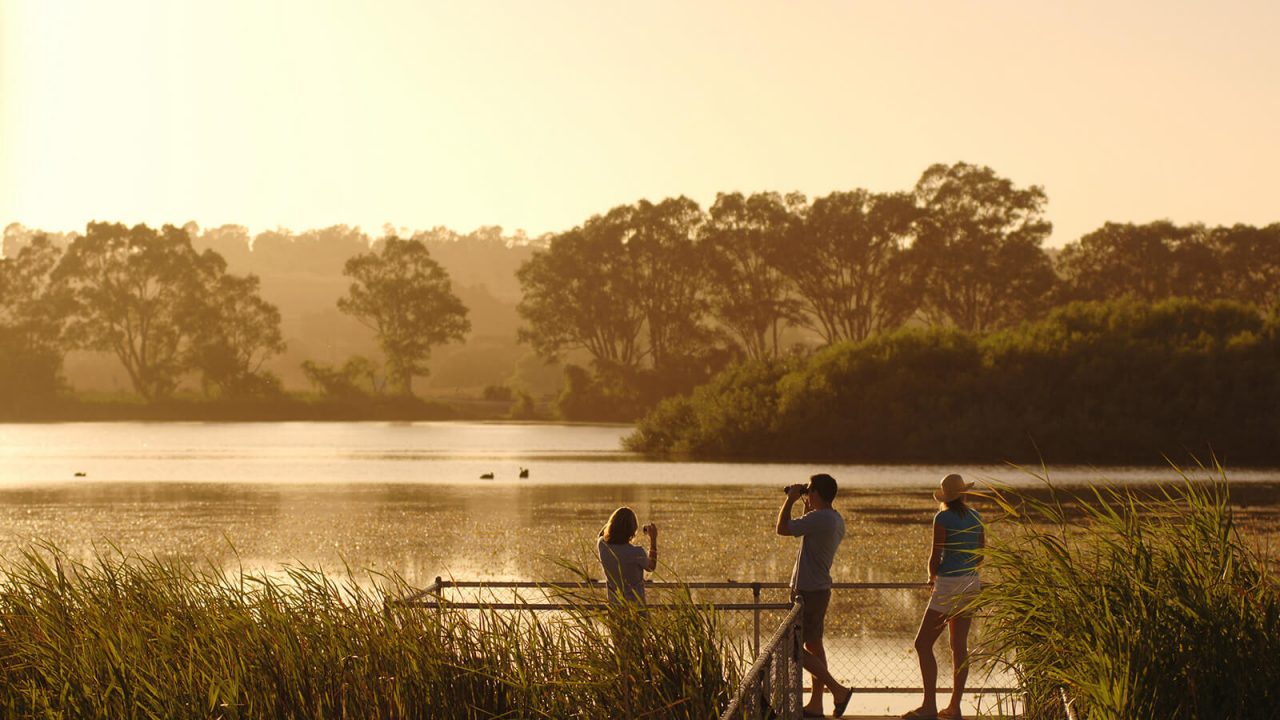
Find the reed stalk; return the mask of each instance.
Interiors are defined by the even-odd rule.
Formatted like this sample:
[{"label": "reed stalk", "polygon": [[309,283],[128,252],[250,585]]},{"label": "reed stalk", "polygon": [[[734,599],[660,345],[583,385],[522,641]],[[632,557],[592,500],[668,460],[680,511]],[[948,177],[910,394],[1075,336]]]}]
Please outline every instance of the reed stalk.
[{"label": "reed stalk", "polygon": [[113,551],[79,562],[53,547],[36,547],[4,563],[0,591],[0,716],[15,718],[254,718],[387,718],[709,718],[718,715],[736,681],[738,661],[713,612],[683,597],[674,609],[644,613],[628,607],[605,612],[580,610],[551,613],[386,606],[385,599],[403,596],[408,589],[398,578],[376,578],[372,585],[336,580],[315,568],[291,567],[280,577],[132,556]]},{"label": "reed stalk", "polygon": [[1064,697],[1078,717],[1099,720],[1227,718],[1243,720],[1275,718],[1280,698],[1280,594],[1264,560],[1241,537],[1233,521],[1226,478],[1219,467],[1208,480],[1193,480],[1179,470],[1179,483],[1157,489],[1091,487],[1083,497],[1071,497],[1051,486],[1047,500],[1001,490],[991,494],[1006,516],[985,554],[984,576],[995,580],[985,585],[978,602],[984,613],[985,637],[992,656],[1011,662],[1027,694],[1031,718],[1065,718]]}]

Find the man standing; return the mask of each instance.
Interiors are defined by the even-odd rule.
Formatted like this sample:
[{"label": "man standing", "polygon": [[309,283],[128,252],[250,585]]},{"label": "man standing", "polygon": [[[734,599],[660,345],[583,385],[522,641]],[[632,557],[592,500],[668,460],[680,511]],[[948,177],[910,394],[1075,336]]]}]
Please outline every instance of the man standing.
[{"label": "man standing", "polygon": [[[804,709],[805,717],[822,717],[824,687],[831,689],[836,717],[841,717],[851,698],[852,690],[838,683],[828,670],[823,642],[824,619],[830,601],[832,584],[830,569],[836,552],[845,534],[845,520],[831,507],[837,492],[837,483],[829,474],[812,475],[808,485],[793,485],[787,488],[787,498],[778,516],[776,530],[779,535],[801,537],[802,541],[791,579],[791,588],[803,601],[803,667],[811,673],[812,694]],[[792,519],[792,506],[803,496],[805,513],[801,517]]]}]

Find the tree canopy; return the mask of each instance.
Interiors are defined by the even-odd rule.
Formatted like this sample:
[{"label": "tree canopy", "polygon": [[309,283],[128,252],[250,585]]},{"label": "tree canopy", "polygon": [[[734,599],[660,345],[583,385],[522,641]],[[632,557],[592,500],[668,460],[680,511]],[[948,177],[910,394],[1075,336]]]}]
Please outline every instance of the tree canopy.
[{"label": "tree canopy", "polygon": [[922,211],[913,253],[923,272],[922,308],[934,322],[948,321],[966,331],[983,331],[1032,318],[1043,307],[1057,279],[1042,244],[1051,231],[1051,224],[1042,216],[1047,197],[1039,185],[1021,189],[986,166],[958,163],[948,166],[937,163],[926,170],[916,185],[915,194]]},{"label": "tree canopy", "polygon": [[394,389],[401,395],[412,395],[412,378],[427,373],[425,363],[433,347],[452,340],[462,340],[470,329],[466,308],[453,292],[448,273],[432,258],[424,243],[392,236],[385,239],[377,250],[355,256],[346,261],[343,273],[353,280],[346,296],[338,301],[339,309],[354,316],[374,331],[385,358]]}]

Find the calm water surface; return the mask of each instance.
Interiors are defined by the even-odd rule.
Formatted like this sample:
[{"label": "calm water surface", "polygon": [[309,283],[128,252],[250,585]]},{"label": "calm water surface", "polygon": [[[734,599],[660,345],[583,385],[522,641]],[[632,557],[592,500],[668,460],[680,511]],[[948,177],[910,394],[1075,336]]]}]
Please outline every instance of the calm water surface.
[{"label": "calm water surface", "polygon": [[[782,485],[824,470],[841,480],[842,496],[837,503],[849,519],[851,538],[876,549],[839,570],[843,579],[914,579],[933,506],[926,493],[944,472],[958,470],[971,478],[1031,486],[1040,481],[1016,469],[1003,467],[837,466],[736,463],[649,462],[619,449],[625,426],[476,423],[96,423],[0,425],[0,555],[37,542],[51,542],[81,557],[110,545],[131,552],[243,565],[269,571],[297,563],[398,573],[415,584],[442,576],[518,579],[565,576],[564,560],[590,565],[592,538],[610,511],[623,503],[660,525],[666,571],[684,578],[786,580],[795,545],[771,534]],[[1065,484],[1103,479],[1126,483],[1148,483],[1174,478],[1169,468],[1070,468],[1053,469],[1053,480]],[[1233,483],[1272,483],[1276,471],[1233,471]],[[529,468],[529,479],[518,479],[519,468]]]}]

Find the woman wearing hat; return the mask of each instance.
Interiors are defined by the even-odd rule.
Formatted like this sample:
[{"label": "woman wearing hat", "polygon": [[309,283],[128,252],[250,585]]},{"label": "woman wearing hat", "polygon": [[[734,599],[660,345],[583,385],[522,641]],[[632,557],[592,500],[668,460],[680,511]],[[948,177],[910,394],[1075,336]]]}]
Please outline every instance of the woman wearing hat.
[{"label": "woman wearing hat", "polygon": [[[913,645],[919,657],[924,690],[924,701],[921,707],[901,716],[909,720],[958,720],[962,717],[960,705],[968,672],[967,639],[972,620],[969,605],[980,588],[978,566],[981,558],[978,551],[984,547],[984,529],[980,515],[966,503],[965,496],[974,486],[953,472],[942,479],[933,497],[942,504],[933,521],[933,537],[929,563],[929,582],[934,588]],[[932,648],[945,626],[949,626],[953,666],[953,688],[949,705],[940,710],[936,706],[937,664]]]}]

